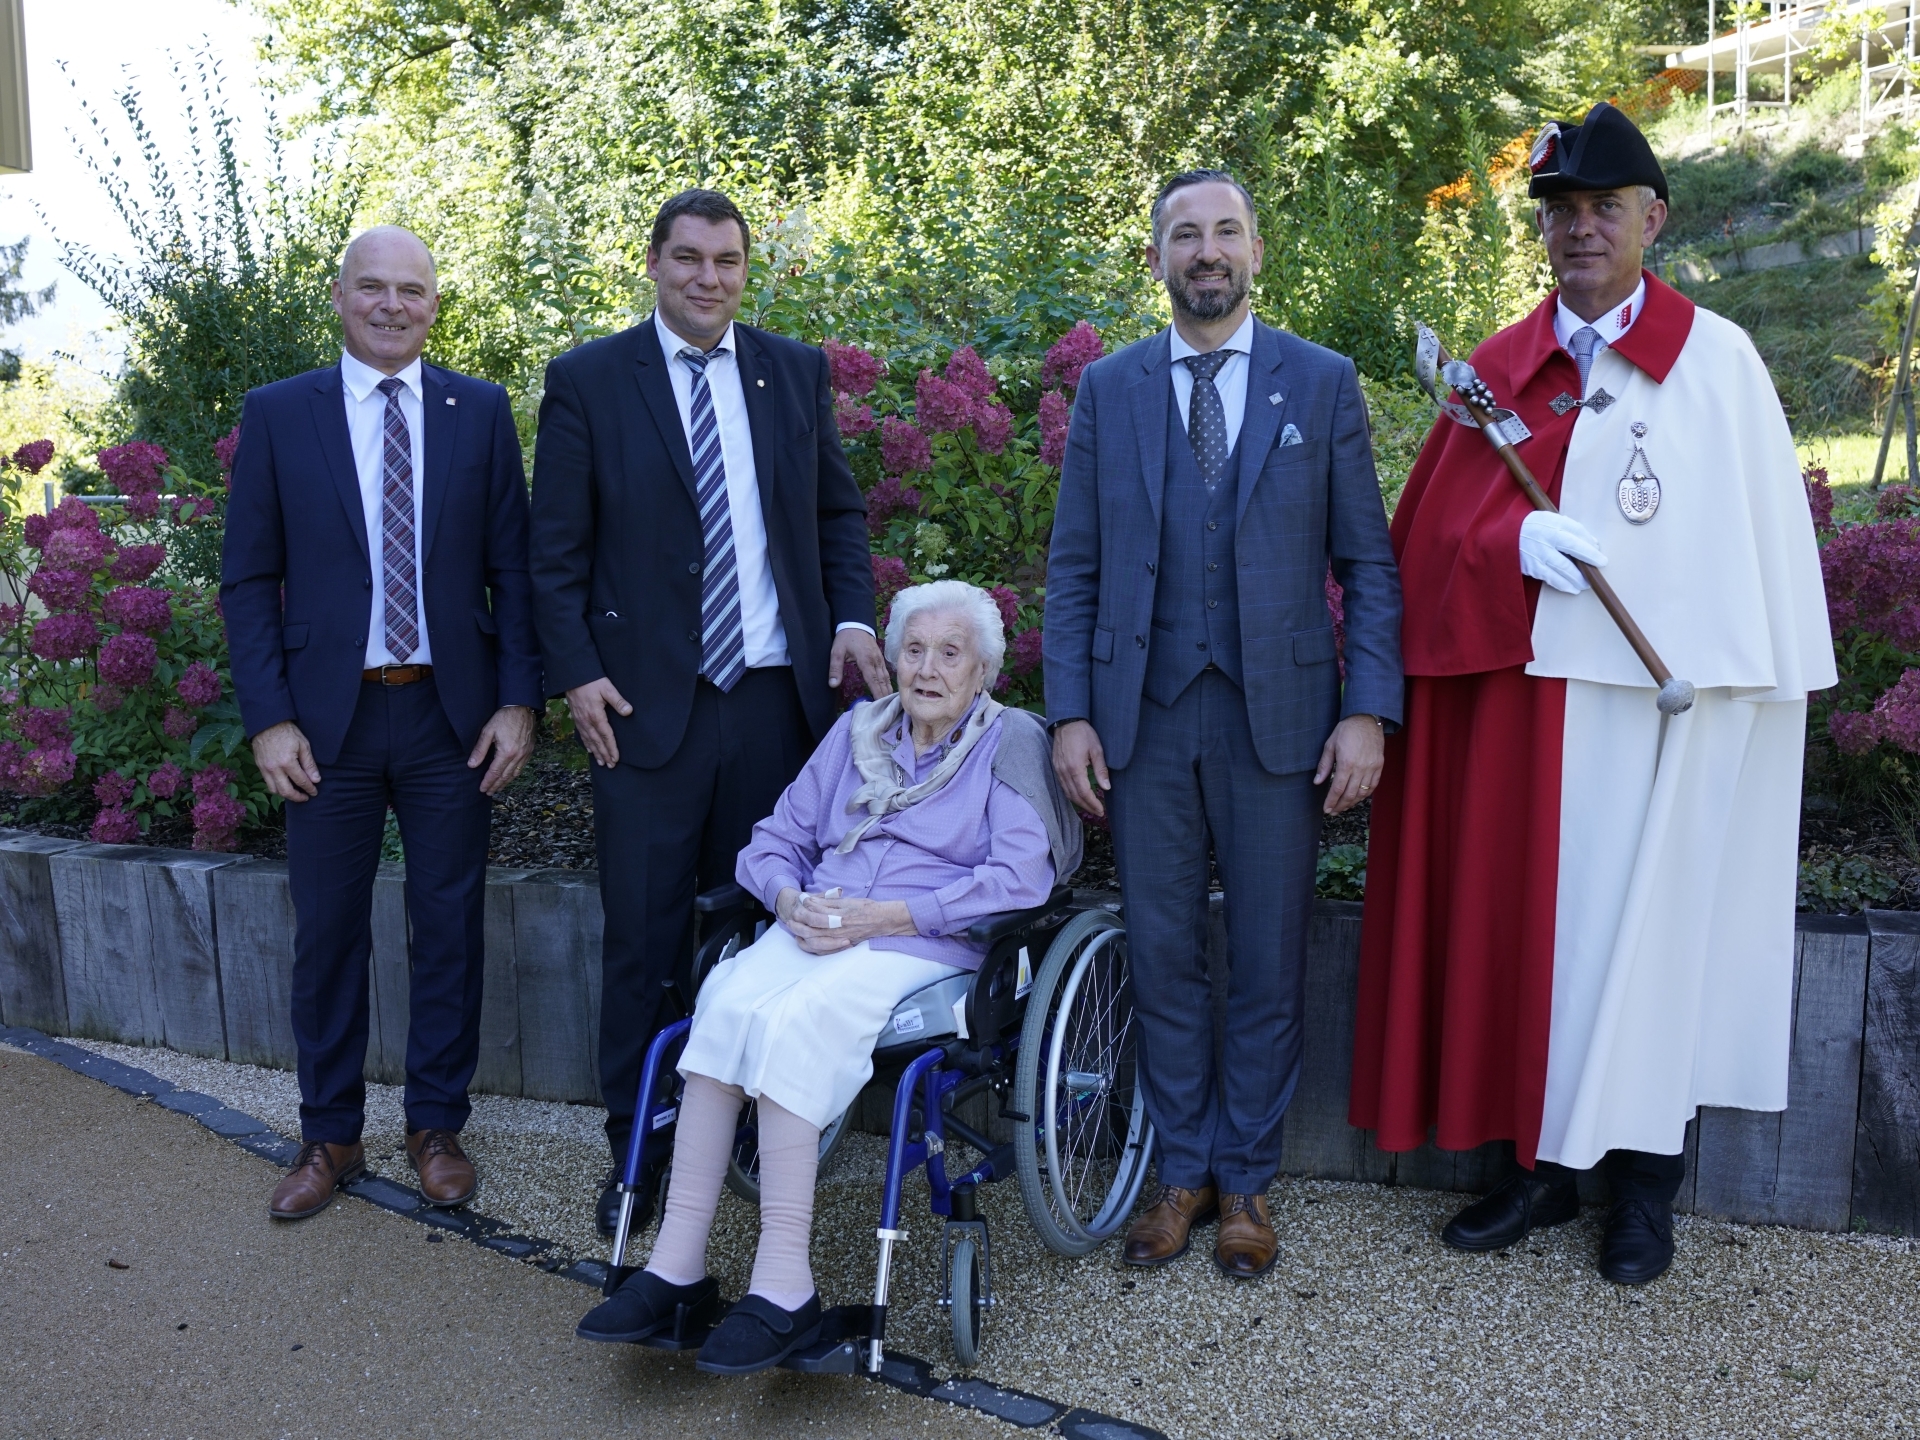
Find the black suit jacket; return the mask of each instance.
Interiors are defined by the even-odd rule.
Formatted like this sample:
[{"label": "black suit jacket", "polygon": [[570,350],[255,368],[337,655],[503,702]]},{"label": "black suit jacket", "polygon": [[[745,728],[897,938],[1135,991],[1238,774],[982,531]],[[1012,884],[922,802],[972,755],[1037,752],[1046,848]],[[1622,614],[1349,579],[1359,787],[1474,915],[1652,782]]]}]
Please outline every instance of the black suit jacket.
[{"label": "black suit jacket", "polygon": [[[532,566],[536,619],[550,693],[557,694],[605,676],[633,706],[631,717],[609,715],[623,762],[652,769],[669,761],[685,734],[701,660],[703,539],[692,459],[655,325],[651,318],[620,333],[584,344],[549,362],[534,463]],[[831,727],[838,706],[826,679],[833,634],[842,622],[875,623],[874,593],[864,502],[841,447],[833,416],[827,362],[821,350],[737,323],[734,328],[773,578],[798,692],[816,741]]]},{"label": "black suit jacket", "polygon": [[[375,575],[347,421],[340,368],[336,365],[252,390],[245,399],[225,526],[221,596],[237,697],[249,737],[286,720],[297,720],[322,768],[336,759],[361,694]],[[424,471],[421,477],[421,583],[436,689],[460,743],[471,748],[489,717],[503,705],[544,705],[527,558],[528,510],[522,456],[506,393],[500,386],[423,364]]]}]

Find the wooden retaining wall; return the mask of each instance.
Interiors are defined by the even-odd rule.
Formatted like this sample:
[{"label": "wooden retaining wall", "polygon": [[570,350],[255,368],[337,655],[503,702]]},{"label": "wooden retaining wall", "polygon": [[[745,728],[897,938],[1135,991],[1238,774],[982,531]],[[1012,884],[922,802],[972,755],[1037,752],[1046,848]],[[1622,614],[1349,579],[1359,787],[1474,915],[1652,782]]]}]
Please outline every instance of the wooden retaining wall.
[{"label": "wooden retaining wall", "polygon": [[[242,857],[79,843],[0,829],[0,1023],[286,1069],[296,1062],[289,1020],[292,919],[285,864]],[[1689,1172],[1680,1208],[1726,1220],[1920,1235],[1920,915],[1872,911],[1864,917],[1802,916],[1798,933],[1789,1108],[1779,1115],[1705,1108],[1688,1133]],[[486,978],[476,1090],[596,1104],[601,910],[596,876],[576,871],[489,870],[485,918]],[[1468,1191],[1489,1188],[1506,1165],[1502,1147],[1386,1155],[1346,1121],[1360,921],[1358,904],[1321,901],[1311,922],[1305,1069],[1286,1123],[1282,1169],[1292,1174]],[[404,1078],[408,961],[403,869],[385,864],[375,885],[368,1079],[396,1084]]]}]

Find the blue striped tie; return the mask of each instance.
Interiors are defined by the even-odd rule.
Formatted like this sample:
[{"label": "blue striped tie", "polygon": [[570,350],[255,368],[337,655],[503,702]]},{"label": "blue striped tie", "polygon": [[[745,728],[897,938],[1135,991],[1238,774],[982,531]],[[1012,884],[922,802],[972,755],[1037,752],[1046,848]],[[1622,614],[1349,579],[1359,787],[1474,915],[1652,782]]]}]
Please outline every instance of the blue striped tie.
[{"label": "blue striped tie", "polygon": [[677,353],[692,371],[690,441],[704,541],[701,673],[723,693],[732,690],[744,673],[746,666],[736,557],[723,451],[705,367],[714,356],[729,353],[719,346],[710,355],[688,346]]}]

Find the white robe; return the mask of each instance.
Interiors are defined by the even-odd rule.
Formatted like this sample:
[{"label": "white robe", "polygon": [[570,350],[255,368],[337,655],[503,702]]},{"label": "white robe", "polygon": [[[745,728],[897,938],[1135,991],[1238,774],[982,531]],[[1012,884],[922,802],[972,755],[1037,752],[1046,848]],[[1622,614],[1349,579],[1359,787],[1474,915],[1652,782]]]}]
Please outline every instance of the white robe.
[{"label": "white robe", "polygon": [[[1611,349],[1597,356],[1589,387],[1617,397],[1607,410],[1581,412],[1568,452],[1560,508],[1595,533],[1608,557],[1606,574],[1672,672],[1699,687],[1694,709],[1663,723],[1645,670],[1591,593],[1541,592],[1528,673],[1567,679],[1552,1009],[1540,1158],[1584,1169],[1615,1147],[1675,1155],[1699,1104],[1774,1111],[1786,1107],[1800,793],[1807,694],[1836,680],[1818,557],[1797,457],[1771,381],[1743,331],[1700,309],[1684,347],[1661,385]],[[1663,488],[1660,509],[1647,525],[1630,525],[1617,503],[1617,485],[1632,455],[1634,422],[1647,426],[1641,445]]]}]

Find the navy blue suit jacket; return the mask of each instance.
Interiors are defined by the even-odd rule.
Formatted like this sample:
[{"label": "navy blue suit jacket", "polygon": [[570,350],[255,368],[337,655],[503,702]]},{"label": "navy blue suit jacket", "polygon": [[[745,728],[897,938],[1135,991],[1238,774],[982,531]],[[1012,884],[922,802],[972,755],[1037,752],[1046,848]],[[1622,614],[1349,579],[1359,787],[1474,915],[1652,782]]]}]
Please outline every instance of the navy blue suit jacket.
[{"label": "navy blue suit jacket", "polygon": [[[1283,775],[1313,768],[1337,719],[1362,712],[1395,724],[1402,718],[1401,591],[1371,452],[1368,420],[1354,365],[1347,358],[1256,321],[1239,449],[1236,554],[1245,694],[1256,752],[1267,772]],[[1132,758],[1150,646],[1172,390],[1170,332],[1164,330],[1095,363],[1083,373],[1072,416],[1051,543],[1043,649],[1048,721],[1084,719],[1095,725],[1109,766],[1120,768]],[[1324,582],[1329,566],[1344,590],[1346,679],[1343,694]],[[1280,443],[1292,424],[1300,443]]]},{"label": "navy blue suit jacket", "polygon": [[[555,695],[605,676],[634,708],[631,716],[608,715],[623,762],[646,770],[666,764],[681,744],[691,714],[701,656],[704,542],[691,455],[655,323],[650,319],[557,356],[547,367],[534,467],[533,568],[547,685]],[[875,623],[874,592],[864,500],[839,442],[825,355],[817,348],[738,323],[734,328],[772,574],[796,687],[814,738],[824,738],[840,707],[826,680],[833,635],[842,622]]]},{"label": "navy blue suit jacket", "polygon": [[[376,575],[347,421],[338,365],[254,389],[245,399],[225,529],[221,594],[237,697],[249,737],[285,720],[297,721],[321,767],[336,759],[360,696]],[[420,476],[423,601],[436,688],[456,736],[471,748],[489,717],[503,705],[544,706],[528,565],[528,500],[521,452],[506,393],[500,386],[423,364],[424,476]]]}]

